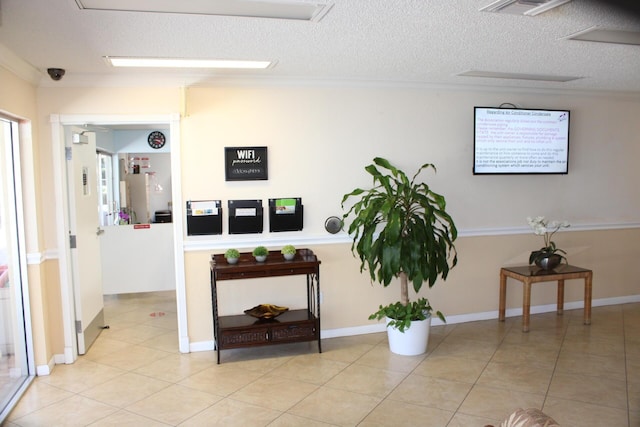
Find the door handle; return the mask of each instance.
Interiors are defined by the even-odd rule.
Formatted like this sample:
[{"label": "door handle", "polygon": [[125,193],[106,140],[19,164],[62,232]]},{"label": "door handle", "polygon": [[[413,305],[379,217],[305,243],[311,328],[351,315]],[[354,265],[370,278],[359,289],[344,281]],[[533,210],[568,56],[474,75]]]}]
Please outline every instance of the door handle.
[{"label": "door handle", "polygon": [[96,235],[100,236],[101,235],[104,233],[104,229],[100,228],[102,227],[97,227]]}]

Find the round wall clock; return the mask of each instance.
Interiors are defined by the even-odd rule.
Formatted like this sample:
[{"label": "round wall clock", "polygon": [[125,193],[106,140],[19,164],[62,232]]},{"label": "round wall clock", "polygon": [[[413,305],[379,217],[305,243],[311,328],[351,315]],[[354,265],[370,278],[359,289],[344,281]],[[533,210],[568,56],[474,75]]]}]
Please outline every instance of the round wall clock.
[{"label": "round wall clock", "polygon": [[149,134],[148,139],[148,143],[151,148],[158,149],[162,148],[165,145],[166,141],[165,135],[162,132],[158,131],[154,131]]}]

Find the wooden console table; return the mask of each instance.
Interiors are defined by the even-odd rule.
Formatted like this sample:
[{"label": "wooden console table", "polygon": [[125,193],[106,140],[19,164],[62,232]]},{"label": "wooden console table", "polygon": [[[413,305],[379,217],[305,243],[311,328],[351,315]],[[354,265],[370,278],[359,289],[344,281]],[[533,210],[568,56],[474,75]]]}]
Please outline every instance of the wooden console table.
[{"label": "wooden console table", "polygon": [[[298,249],[294,259],[289,261],[285,260],[279,251],[270,251],[265,262],[256,262],[251,253],[241,253],[237,264],[228,264],[223,254],[213,255],[210,263],[214,330],[214,337],[217,353],[217,363],[220,364],[220,351],[226,349],[294,342],[317,341],[319,353],[321,352],[320,329],[320,302],[319,261],[310,249]],[[306,275],[307,309],[290,310],[273,319],[259,319],[245,314],[226,316],[218,316],[217,282],[227,280],[257,278],[291,275]]]},{"label": "wooden console table", "polygon": [[571,279],[584,279],[584,324],[589,325],[591,321],[592,285],[592,271],[590,270],[570,265],[563,264],[551,271],[543,270],[536,266],[529,266],[507,267],[501,268],[500,279],[499,321],[505,321],[506,299],[506,286],[508,277],[523,282],[523,332],[529,332],[531,290],[531,285],[535,283],[557,281],[557,312],[559,315],[563,314],[564,302],[564,281]]}]

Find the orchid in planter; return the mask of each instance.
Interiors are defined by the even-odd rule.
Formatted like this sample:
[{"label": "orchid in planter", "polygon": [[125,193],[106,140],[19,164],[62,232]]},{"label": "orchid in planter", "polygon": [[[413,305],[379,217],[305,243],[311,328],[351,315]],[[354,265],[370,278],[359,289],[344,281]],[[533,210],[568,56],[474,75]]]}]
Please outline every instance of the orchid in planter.
[{"label": "orchid in planter", "polygon": [[116,221],[115,219],[115,224],[120,225],[126,225],[135,223],[135,213],[132,209],[124,207],[118,211]]},{"label": "orchid in planter", "polygon": [[544,264],[543,260],[555,256],[557,262],[554,266],[559,264],[563,260],[565,260],[566,251],[556,247],[556,244],[551,239],[554,234],[562,228],[567,228],[571,225],[566,221],[549,221],[543,216],[539,216],[535,217],[528,217],[527,220],[529,225],[533,230],[536,235],[543,236],[544,241],[544,245],[541,249],[531,252],[529,259],[530,264],[534,263],[539,266],[546,268],[540,264]]}]

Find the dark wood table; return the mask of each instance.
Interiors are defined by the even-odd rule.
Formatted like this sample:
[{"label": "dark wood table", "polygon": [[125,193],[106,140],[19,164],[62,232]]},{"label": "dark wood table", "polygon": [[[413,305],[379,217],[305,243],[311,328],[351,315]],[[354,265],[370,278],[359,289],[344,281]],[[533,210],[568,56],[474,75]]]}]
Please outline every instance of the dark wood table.
[{"label": "dark wood table", "polygon": [[506,290],[507,278],[511,278],[519,281],[523,283],[523,315],[522,328],[523,332],[529,332],[531,291],[532,284],[536,283],[557,281],[557,311],[558,315],[563,314],[564,302],[564,288],[565,280],[576,279],[584,279],[584,324],[591,325],[592,281],[593,274],[591,270],[565,264],[563,264],[552,270],[543,270],[536,266],[526,266],[504,267],[500,269],[500,279],[499,321],[505,321],[506,301]]},{"label": "dark wood table", "polygon": [[[270,251],[265,262],[257,262],[250,252],[240,254],[237,264],[228,264],[223,254],[213,255],[210,263],[214,330],[214,337],[217,353],[217,362],[220,363],[220,351],[226,349],[284,343],[311,341],[317,340],[319,353],[321,352],[320,329],[320,290],[319,271],[320,261],[310,249],[298,249],[293,260],[285,260],[280,251]],[[291,275],[306,275],[306,285],[307,307],[303,309],[290,310],[273,319],[259,319],[245,314],[225,316],[218,316],[218,302],[217,289],[221,281],[242,279],[259,278]]]}]

